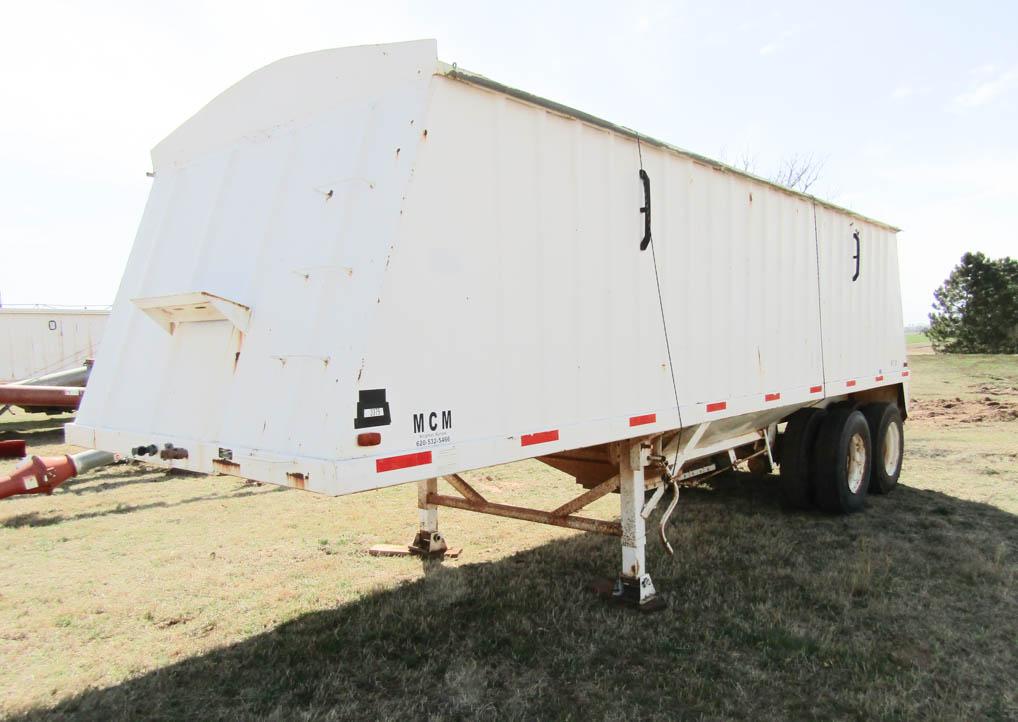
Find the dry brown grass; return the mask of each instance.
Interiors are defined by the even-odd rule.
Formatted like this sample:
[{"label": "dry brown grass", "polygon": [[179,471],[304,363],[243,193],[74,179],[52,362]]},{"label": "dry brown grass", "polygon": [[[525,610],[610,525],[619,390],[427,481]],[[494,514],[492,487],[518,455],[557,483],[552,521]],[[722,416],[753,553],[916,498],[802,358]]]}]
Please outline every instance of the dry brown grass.
[{"label": "dry brown grass", "polygon": [[[1018,718],[1015,672],[1018,667],[1018,421],[941,424],[928,420],[909,425],[904,485],[888,497],[872,497],[865,513],[847,518],[782,510],[774,478],[732,473],[685,492],[672,531],[675,559],[654,542],[648,564],[671,606],[663,614],[641,615],[606,606],[588,590],[593,579],[610,574],[618,564],[617,540],[443,509],[440,523],[452,542],[466,548],[462,560],[424,569],[416,560],[369,557],[369,544],[409,540],[415,523],[412,486],[335,499],[218,477],[174,476],[140,466],[113,466],[46,497],[26,497],[0,502],[0,661],[0,713],[17,718],[381,719],[862,718]],[[1005,397],[1008,379],[1018,379],[1018,360],[993,358],[968,375],[930,355],[912,364],[919,399]],[[490,497],[549,507],[576,491],[563,477],[532,461],[469,475]],[[36,454],[60,450],[59,426],[45,419],[0,417],[0,434],[24,429]],[[599,503],[598,516],[611,516],[616,498]],[[1001,386],[1000,395],[978,390],[989,383]],[[955,391],[940,394],[948,377]]]}]

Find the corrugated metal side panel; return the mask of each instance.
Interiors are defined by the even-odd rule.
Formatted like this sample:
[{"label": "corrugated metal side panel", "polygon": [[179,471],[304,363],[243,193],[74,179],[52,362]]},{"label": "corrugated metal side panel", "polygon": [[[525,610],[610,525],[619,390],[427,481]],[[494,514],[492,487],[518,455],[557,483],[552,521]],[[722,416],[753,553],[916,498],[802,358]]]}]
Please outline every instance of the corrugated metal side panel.
[{"label": "corrugated metal side panel", "polygon": [[[426,140],[410,187],[399,244],[383,289],[380,328],[369,350],[362,387],[388,386],[396,420],[387,437],[412,448],[410,414],[435,408],[453,408],[459,442],[602,421],[606,424],[655,411],[666,428],[678,423],[650,250],[640,253],[642,193],[637,145],[629,138],[506,96],[436,77]],[[643,148],[643,162],[652,179],[654,238],[681,402],[686,423],[702,419],[710,402],[743,398],[751,409],[765,408],[764,394],[822,383],[816,250],[810,203],[656,148]],[[422,348],[438,350],[407,366],[406,354]],[[622,423],[615,438],[634,433]]]},{"label": "corrugated metal side panel", "polygon": [[62,310],[21,312],[5,309],[0,315],[0,383],[20,380],[73,367],[96,355],[109,316],[105,313],[79,312]]},{"label": "corrugated metal side panel", "polygon": [[495,91],[551,111],[559,115],[567,116],[631,139],[641,138],[644,144],[664,149],[673,154],[701,163],[759,185],[766,186],[785,195],[793,195],[799,198],[895,233],[901,230],[884,222],[864,216],[855,211],[835,205],[829,201],[787,187],[749,172],[649,136],[643,135],[632,129],[557,102],[499,82],[456,66],[440,62],[440,74],[482,88]]},{"label": "corrugated metal side panel", "polygon": [[[818,206],[816,210],[821,262],[820,269],[825,366],[829,394],[845,393],[863,382],[872,382],[877,376],[900,373],[906,363],[900,296],[896,236],[884,228],[853,219]],[[854,280],[856,269],[856,233],[859,237],[859,276]]]}]

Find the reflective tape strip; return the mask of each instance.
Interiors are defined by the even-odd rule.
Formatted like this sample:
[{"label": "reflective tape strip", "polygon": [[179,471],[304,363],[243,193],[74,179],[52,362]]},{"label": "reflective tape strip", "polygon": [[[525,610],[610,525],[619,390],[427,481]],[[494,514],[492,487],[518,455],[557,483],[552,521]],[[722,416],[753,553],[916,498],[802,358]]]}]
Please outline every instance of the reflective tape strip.
[{"label": "reflective tape strip", "polygon": [[857,384],[856,380],[850,380],[846,382],[846,386],[849,387],[853,387]]},{"label": "reflective tape strip", "polygon": [[634,416],[629,419],[629,423],[630,427],[654,423],[656,422],[656,413]]},{"label": "reflective tape strip", "polygon": [[526,446],[559,440],[559,431],[557,430],[551,430],[523,435],[520,440],[522,446]]},{"label": "reflective tape strip", "polygon": [[810,393],[813,394],[822,392],[824,386],[820,385],[816,385],[818,386],[812,386],[810,389]]},{"label": "reflective tape strip", "polygon": [[904,377],[908,377],[910,374],[910,372],[906,370],[907,371],[903,371],[901,375]]},{"label": "reflective tape strip", "polygon": [[432,463],[432,451],[428,451],[418,452],[399,456],[376,459],[376,473],[379,473],[413,467]]},{"label": "reflective tape strip", "polygon": [[774,393],[767,393],[764,398],[765,402],[775,401],[781,399],[781,394],[776,392]]},{"label": "reflective tape strip", "polygon": [[884,380],[884,376],[883,375],[879,375],[875,377],[875,381],[880,382]]},{"label": "reflective tape strip", "polygon": [[709,412],[715,412],[727,409],[727,402],[723,401],[719,402],[709,403],[706,406],[706,410],[709,414]]}]

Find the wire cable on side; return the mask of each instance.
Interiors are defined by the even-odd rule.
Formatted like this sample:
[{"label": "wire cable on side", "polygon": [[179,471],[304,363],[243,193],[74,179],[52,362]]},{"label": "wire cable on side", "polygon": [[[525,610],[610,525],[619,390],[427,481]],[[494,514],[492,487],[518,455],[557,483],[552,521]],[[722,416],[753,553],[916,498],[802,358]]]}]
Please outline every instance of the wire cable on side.
[{"label": "wire cable on side", "polygon": [[[661,287],[655,249],[652,234],[649,235],[649,245],[651,250],[657,296],[659,303],[664,338],[669,368],[678,417],[680,432],[682,427],[681,409],[673,360]],[[680,471],[675,468],[678,462],[680,444],[677,443],[674,460],[668,477],[673,477]],[[639,135],[636,136],[640,166],[640,170],[645,172],[643,163],[642,146]]]}]

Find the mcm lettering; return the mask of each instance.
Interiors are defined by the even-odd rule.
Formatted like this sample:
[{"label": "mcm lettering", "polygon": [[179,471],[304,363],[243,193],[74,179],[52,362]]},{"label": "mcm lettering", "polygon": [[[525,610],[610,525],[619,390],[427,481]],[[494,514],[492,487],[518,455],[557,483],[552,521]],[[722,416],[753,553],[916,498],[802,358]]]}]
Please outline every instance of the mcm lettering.
[{"label": "mcm lettering", "polygon": [[440,412],[434,411],[426,413],[417,413],[413,414],[413,430],[415,434],[423,433],[427,430],[434,431],[451,429],[452,425],[452,414],[451,410],[444,410]]}]

